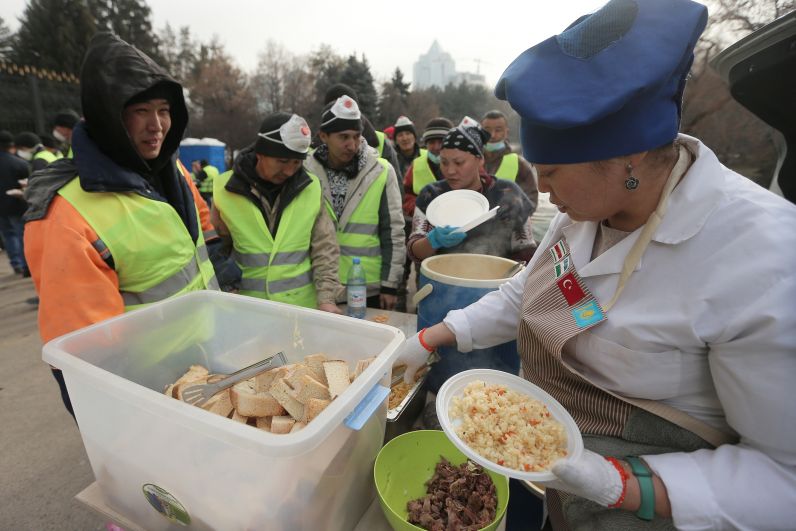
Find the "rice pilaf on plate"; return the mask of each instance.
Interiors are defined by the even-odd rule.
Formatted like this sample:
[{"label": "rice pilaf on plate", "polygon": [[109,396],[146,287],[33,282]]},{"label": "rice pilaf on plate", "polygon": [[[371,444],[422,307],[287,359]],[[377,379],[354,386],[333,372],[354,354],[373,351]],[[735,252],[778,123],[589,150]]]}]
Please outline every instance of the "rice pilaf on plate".
[{"label": "rice pilaf on plate", "polygon": [[449,415],[454,422],[455,431],[459,438],[473,450],[486,459],[505,467],[526,472],[539,472],[548,470],[554,462],[567,456],[567,435],[564,426],[553,418],[547,407],[540,401],[501,385],[475,380],[466,385],[461,395],[452,399]]}]

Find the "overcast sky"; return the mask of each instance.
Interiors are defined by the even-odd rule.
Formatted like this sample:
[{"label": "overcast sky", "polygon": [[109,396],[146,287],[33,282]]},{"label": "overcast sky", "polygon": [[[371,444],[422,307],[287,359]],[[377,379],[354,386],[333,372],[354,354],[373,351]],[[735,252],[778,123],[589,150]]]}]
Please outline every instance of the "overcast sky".
[{"label": "overcast sky", "polygon": [[[340,55],[365,54],[377,81],[388,79],[397,65],[408,79],[412,79],[412,66],[420,54],[426,53],[436,37],[444,50],[452,55],[458,71],[476,72],[480,61],[480,71],[493,86],[504,69],[521,51],[562,30],[579,16],[599,8],[606,0],[511,0],[474,2],[467,0],[452,1],[402,0],[383,2],[376,0],[349,0],[341,2],[324,0],[149,0],[153,15],[154,26],[158,32],[168,23],[175,27],[188,25],[194,37],[207,41],[215,34],[244,70],[251,71],[256,67],[258,55],[270,38],[294,53],[303,54],[316,50],[323,43],[331,45]],[[26,0],[1,0],[0,15],[14,32],[26,4]],[[53,24],[58,24],[54,13]]]}]

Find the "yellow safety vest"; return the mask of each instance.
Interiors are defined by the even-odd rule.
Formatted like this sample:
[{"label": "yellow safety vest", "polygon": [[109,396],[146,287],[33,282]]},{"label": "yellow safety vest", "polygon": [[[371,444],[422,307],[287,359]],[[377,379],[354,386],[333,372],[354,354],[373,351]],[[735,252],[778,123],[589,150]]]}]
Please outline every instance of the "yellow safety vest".
[{"label": "yellow safety vest", "polygon": [[233,258],[242,271],[241,294],[317,309],[317,296],[313,281],[310,253],[312,230],[320,210],[322,190],[319,180],[314,175],[309,174],[311,181],[283,211],[275,239],[272,235],[259,208],[247,198],[226,190],[225,186],[234,173],[231,169],[216,179],[213,191],[213,200],[230,232],[233,242]]},{"label": "yellow safety vest", "polygon": [[45,160],[49,164],[59,159],[63,158],[63,155],[59,152],[53,153],[45,149],[40,151],[34,155],[33,160],[40,159]]},{"label": "yellow safety vest", "polygon": [[351,217],[345,226],[340,226],[331,206],[327,203],[327,207],[337,226],[337,240],[340,248],[339,275],[341,283],[346,283],[352,265],[354,257],[360,257],[368,285],[380,285],[381,275],[381,244],[378,231],[379,223],[379,208],[382,195],[386,186],[389,163],[380,157],[379,162],[384,169],[371,185],[353,212]]},{"label": "yellow safety vest", "polygon": [[437,180],[429,164],[428,155],[428,151],[425,149],[421,149],[418,157],[414,159],[412,163],[413,171],[413,192],[415,195],[419,195],[420,191],[427,185],[434,182]]},{"label": "yellow safety vest", "polygon": [[375,133],[378,139],[378,146],[377,148],[379,157],[383,157],[383,153],[386,135],[383,132],[379,131],[375,131]]},{"label": "yellow safety vest", "polygon": [[200,193],[209,194],[214,193],[214,179],[219,176],[219,170],[215,167],[211,165],[207,165],[202,168],[206,174],[206,178],[199,184],[198,189]]},{"label": "yellow safety vest", "polygon": [[135,192],[85,192],[80,185],[79,178],[75,177],[57,192],[76,209],[98,235],[98,240],[91,243],[104,259],[112,258],[126,312],[173,296],[202,289],[218,289],[213,267],[208,255],[202,230],[195,244],[179,216],[172,206],[165,202],[147,198]]},{"label": "yellow safety vest", "polygon": [[518,174],[519,164],[519,156],[515,153],[508,153],[503,156],[501,163],[495,175],[498,178],[510,181],[515,182]]}]

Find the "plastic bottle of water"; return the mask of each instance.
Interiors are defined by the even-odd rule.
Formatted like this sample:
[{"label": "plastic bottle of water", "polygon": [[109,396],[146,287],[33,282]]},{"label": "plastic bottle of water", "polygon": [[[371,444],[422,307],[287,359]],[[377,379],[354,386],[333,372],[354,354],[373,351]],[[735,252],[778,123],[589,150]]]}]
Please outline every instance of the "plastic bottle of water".
[{"label": "plastic bottle of water", "polygon": [[364,319],[366,312],[366,299],[367,295],[366,291],[367,285],[364,271],[359,257],[354,257],[352,266],[349,272],[346,284],[347,288],[347,315],[353,317]]}]

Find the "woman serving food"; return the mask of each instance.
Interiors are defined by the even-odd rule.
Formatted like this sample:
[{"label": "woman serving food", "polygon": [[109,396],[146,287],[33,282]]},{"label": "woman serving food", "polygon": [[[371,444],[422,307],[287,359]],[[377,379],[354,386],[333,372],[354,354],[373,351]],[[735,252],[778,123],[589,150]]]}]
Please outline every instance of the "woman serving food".
[{"label": "woman serving food", "polygon": [[796,413],[789,390],[796,372],[796,277],[792,272],[796,257],[796,207],[723,166],[700,140],[678,133],[683,92],[697,39],[706,26],[706,8],[689,0],[613,0],[600,10],[521,54],[505,71],[495,91],[522,116],[521,136],[525,157],[537,166],[540,191],[547,192],[560,211],[526,270],[470,307],[450,312],[443,321],[407,340],[401,358],[408,364],[407,379],[436,346],[455,343],[461,353],[517,339],[525,378],[548,392],[569,411],[583,435],[585,450],[579,459],[552,466],[557,479],[548,485],[547,503],[553,525],[579,529],[677,528],[684,529],[731,528],[780,529],[792,527],[796,504]]}]

